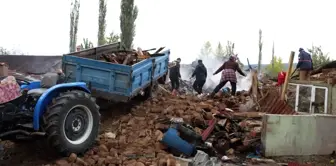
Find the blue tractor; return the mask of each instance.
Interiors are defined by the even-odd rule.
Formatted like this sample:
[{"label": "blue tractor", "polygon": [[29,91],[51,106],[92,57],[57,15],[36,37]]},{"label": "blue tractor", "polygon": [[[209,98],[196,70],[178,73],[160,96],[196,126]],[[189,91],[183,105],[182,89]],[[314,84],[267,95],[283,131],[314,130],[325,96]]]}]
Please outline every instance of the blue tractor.
[{"label": "blue tractor", "polygon": [[46,73],[41,81],[17,79],[17,81],[21,87],[22,95],[14,100],[0,104],[0,139],[5,140],[19,141],[28,139],[47,138],[48,144],[62,155],[67,156],[71,153],[75,153],[79,154],[83,153],[94,144],[99,132],[100,118],[99,107],[96,103],[89,90],[84,82],[80,82],[64,83],[65,79],[61,74],[53,73]]}]

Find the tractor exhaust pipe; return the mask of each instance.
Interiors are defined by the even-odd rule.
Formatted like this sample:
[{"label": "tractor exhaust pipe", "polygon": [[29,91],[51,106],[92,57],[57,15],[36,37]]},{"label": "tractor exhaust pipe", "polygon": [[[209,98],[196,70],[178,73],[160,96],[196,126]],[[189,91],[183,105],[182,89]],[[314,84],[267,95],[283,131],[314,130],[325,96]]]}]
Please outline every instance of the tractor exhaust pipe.
[{"label": "tractor exhaust pipe", "polygon": [[44,132],[28,132],[24,130],[12,130],[14,131],[10,131],[0,134],[0,138],[10,135],[15,134],[23,134],[29,136],[44,136],[47,134]]}]

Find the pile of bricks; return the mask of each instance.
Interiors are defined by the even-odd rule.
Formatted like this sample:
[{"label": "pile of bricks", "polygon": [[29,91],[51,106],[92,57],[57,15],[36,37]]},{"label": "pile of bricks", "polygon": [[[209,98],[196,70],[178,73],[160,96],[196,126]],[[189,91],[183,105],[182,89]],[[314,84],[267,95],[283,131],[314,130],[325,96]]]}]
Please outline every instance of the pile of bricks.
[{"label": "pile of bricks", "polygon": [[[240,110],[240,106],[251,100],[247,92],[239,93],[234,97],[217,96],[215,99],[201,99],[195,96],[181,95],[183,96],[173,96],[165,92],[157,94],[157,97],[146,101],[133,108],[130,114],[123,116],[111,124],[115,130],[105,131],[97,140],[97,145],[80,157],[74,154],[67,158],[56,161],[55,165],[64,165],[69,164],[81,166],[92,165],[110,166],[119,165],[134,165],[138,166],[147,165],[176,165],[176,160],[172,153],[172,149],[163,143],[161,141],[166,131],[170,128],[172,123],[171,119],[178,118],[182,119],[183,123],[187,124],[191,127],[193,132],[201,136],[204,144],[211,144],[211,148],[207,153],[211,156],[227,156],[234,161],[236,154],[247,153],[252,149],[256,149],[260,148],[260,143],[262,123],[261,118],[266,113],[257,112],[252,107],[248,112]],[[262,112],[267,112],[267,106],[271,104],[275,105],[274,102],[266,102],[264,98],[260,108],[266,109]]]}]

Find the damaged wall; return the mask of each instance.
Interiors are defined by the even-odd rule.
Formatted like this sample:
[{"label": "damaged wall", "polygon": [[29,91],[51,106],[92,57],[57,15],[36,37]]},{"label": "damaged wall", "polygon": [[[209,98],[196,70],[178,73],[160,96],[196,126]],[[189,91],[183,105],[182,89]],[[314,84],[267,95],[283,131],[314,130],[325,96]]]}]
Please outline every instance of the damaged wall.
[{"label": "damaged wall", "polygon": [[[308,83],[304,81],[295,80],[291,80],[289,86],[287,96],[288,94],[288,102],[290,103],[291,107],[295,109],[296,94],[297,88],[296,90],[297,85],[306,85],[311,86],[308,90],[309,93],[303,93],[303,91],[299,90],[300,93],[298,103],[299,101],[298,110],[300,112],[304,112],[304,105],[309,108],[310,101],[312,96],[312,87],[315,87],[315,99],[314,103],[319,104],[321,105],[317,106],[313,106],[312,104],[312,108],[315,107],[314,112],[313,111],[310,113],[324,113],[324,106],[327,105],[327,108],[326,113],[336,115],[336,104],[336,86],[335,86],[318,81],[311,81]],[[326,92],[328,98],[327,102],[324,102],[325,98],[325,94]],[[303,99],[309,101],[309,103],[303,103],[302,101]],[[320,107],[317,110],[316,107]],[[326,91],[325,89],[327,89],[327,93]],[[307,113],[310,111],[306,111]],[[324,89],[321,88],[326,88]]]},{"label": "damaged wall", "polygon": [[262,141],[265,152],[265,156],[285,156],[294,155],[298,156],[307,155],[328,155],[336,150],[336,133],[333,127],[328,126],[336,126],[336,116],[330,115],[274,115],[268,114],[263,117]]}]

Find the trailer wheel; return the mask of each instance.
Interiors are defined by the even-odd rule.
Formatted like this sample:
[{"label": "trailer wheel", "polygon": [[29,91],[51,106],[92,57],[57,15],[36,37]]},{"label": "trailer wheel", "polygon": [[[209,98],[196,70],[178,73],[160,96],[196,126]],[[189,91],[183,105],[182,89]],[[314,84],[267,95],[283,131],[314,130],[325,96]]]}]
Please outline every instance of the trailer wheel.
[{"label": "trailer wheel", "polygon": [[100,119],[99,106],[95,103],[95,99],[90,96],[91,95],[82,91],[68,91],[70,92],[63,93],[58,97],[54,101],[48,108],[46,113],[43,116],[45,124],[45,128],[48,138],[48,144],[61,154],[61,155],[68,156],[72,153],[81,154],[85,153],[95,142],[99,131]]}]

